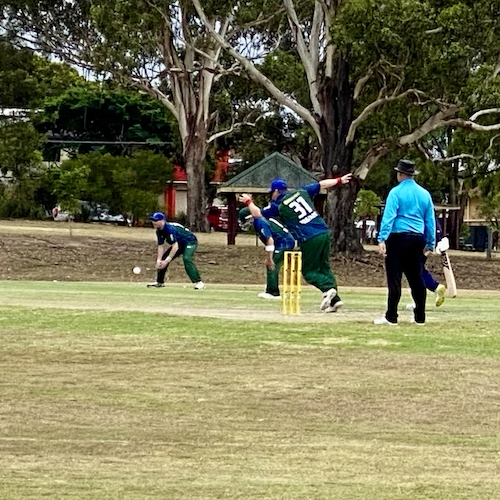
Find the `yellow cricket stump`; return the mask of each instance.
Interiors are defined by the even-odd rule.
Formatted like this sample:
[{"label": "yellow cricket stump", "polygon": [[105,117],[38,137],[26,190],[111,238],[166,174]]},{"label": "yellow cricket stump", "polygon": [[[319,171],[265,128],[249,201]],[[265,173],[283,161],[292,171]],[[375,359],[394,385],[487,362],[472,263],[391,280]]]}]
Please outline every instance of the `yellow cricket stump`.
[{"label": "yellow cricket stump", "polygon": [[301,275],[302,273],[302,252],[297,252],[287,251],[284,253],[283,274],[282,301],[282,314],[300,314]]}]

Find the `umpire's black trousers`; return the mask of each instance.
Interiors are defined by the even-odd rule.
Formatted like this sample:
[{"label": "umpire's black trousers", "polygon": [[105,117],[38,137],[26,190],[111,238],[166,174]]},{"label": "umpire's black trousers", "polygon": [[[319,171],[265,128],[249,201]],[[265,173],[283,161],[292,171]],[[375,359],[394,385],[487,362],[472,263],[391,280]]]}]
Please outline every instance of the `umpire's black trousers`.
[{"label": "umpire's black trousers", "polygon": [[414,315],[416,323],[425,323],[425,315],[426,289],[422,277],[423,263],[422,257],[425,246],[425,240],[422,234],[406,232],[404,233],[391,233],[386,242],[386,272],[388,287],[388,305],[386,315],[386,319],[393,323],[397,322],[398,315],[397,311],[399,302],[401,297],[401,291],[402,275],[404,274],[407,278],[415,305]]}]

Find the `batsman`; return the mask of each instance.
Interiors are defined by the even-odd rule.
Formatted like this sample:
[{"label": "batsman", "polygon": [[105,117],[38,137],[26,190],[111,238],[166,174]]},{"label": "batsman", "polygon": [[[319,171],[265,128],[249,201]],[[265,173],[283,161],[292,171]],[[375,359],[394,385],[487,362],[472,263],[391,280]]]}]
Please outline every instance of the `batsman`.
[{"label": "batsman", "polygon": [[337,185],[348,184],[353,174],[349,173],[341,177],[330,179],[326,179],[292,190],[288,190],[285,179],[275,179],[270,185],[271,203],[261,210],[253,201],[251,196],[246,193],[240,195],[239,201],[246,204],[254,218],[264,218],[277,217],[288,228],[296,240],[302,252],[302,273],[306,281],[323,292],[320,309],[325,312],[337,312],[343,304],[337,292],[337,283],[329,264],[330,242],[330,231],[325,222],[314,207],[312,198],[318,194],[322,188],[327,189]]}]

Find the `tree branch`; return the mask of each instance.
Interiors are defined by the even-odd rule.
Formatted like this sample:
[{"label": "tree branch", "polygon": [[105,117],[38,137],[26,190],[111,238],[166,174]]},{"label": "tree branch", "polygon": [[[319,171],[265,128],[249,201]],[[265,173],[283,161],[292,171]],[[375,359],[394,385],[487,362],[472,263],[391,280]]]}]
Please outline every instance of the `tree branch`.
[{"label": "tree branch", "polygon": [[493,79],[497,77],[500,73],[500,54],[499,56],[493,72],[492,77]]},{"label": "tree branch", "polygon": [[479,132],[488,132],[493,131],[500,130],[500,122],[492,125],[480,125],[470,120],[466,120],[459,118],[455,118],[457,119],[452,119],[444,122],[441,126],[452,127],[458,127]]},{"label": "tree branch", "polygon": [[459,105],[450,105],[448,108],[441,110],[427,120],[421,125],[409,134],[400,137],[393,141],[389,139],[384,139],[374,146],[368,151],[359,167],[355,171],[355,175],[361,179],[365,179],[373,165],[392,150],[403,148],[418,141],[427,134],[436,129],[444,126],[452,121],[447,119],[457,113],[459,109]]},{"label": "tree branch", "polygon": [[397,139],[397,144],[401,146],[406,146],[419,140],[432,131],[438,128],[447,126],[452,120],[447,121],[448,118],[456,114],[459,109],[459,105],[451,105],[448,107],[439,111],[434,115],[428,119],[421,125],[412,132]]},{"label": "tree branch", "polygon": [[[500,123],[485,126],[475,123],[472,119],[482,115],[492,112],[492,110],[481,110],[474,114],[468,121],[460,118],[450,118],[459,111],[459,105],[450,105],[445,109],[441,110],[409,134],[400,137],[392,142],[387,139],[380,142],[369,150],[360,166],[355,171],[355,175],[361,179],[365,179],[371,167],[381,158],[392,150],[406,147],[412,144],[418,144],[418,141],[426,135],[436,129],[443,127],[449,128],[453,127],[457,127],[480,132],[486,132],[500,130]],[[481,157],[476,157],[466,153],[452,157],[439,160],[433,160],[445,163],[465,158],[474,159],[482,159],[492,147],[494,142],[500,135],[500,133],[491,139],[488,147]],[[495,107],[493,112],[497,112]]]},{"label": "tree branch", "polygon": [[474,121],[476,121],[478,117],[483,115],[495,113],[500,113],[500,108],[490,108],[492,109],[487,109],[481,110],[473,114],[469,119],[469,120]]},{"label": "tree branch", "polygon": [[408,89],[408,90],[398,95],[394,95],[381,97],[379,92],[379,98],[365,107],[358,117],[352,121],[346,138],[346,145],[354,141],[355,134],[358,126],[381,107],[389,103],[403,99],[411,94],[418,96],[425,96],[425,93],[417,89]]},{"label": "tree branch", "polygon": [[[307,47],[295,9],[292,0],[283,0],[289,23],[292,33],[297,45],[297,49],[305,71],[309,86],[309,92],[313,108],[318,115],[321,110],[320,104],[317,97],[318,91],[318,79],[319,47],[312,45],[313,40],[311,37],[310,47]],[[320,5],[316,1],[313,19],[317,19],[322,13]],[[315,37],[315,41],[318,42],[319,38]]]},{"label": "tree branch", "polygon": [[437,159],[429,158],[435,163],[450,163],[456,160],[463,159],[471,159],[479,161],[485,157],[488,152],[493,146],[495,140],[500,137],[500,133],[490,139],[489,144],[485,151],[484,151],[482,155],[476,156],[466,153],[461,154],[446,158],[435,158]]},{"label": "tree branch", "polygon": [[168,98],[165,94],[158,89],[152,86],[149,81],[143,80],[134,80],[133,78],[132,82],[136,87],[144,91],[154,98],[157,99],[172,113],[176,120],[178,120],[178,112],[175,106]]},{"label": "tree branch", "polygon": [[425,147],[420,141],[416,141],[415,146],[419,152],[423,155],[426,160],[431,161],[431,157],[428,150]]},{"label": "tree branch", "polygon": [[393,148],[389,140],[383,140],[378,143],[370,148],[366,154],[362,162],[354,172],[354,176],[360,178],[358,179],[364,180],[368,174],[370,170],[380,159],[388,154]]},{"label": "tree branch", "polygon": [[207,140],[207,143],[211,143],[217,139],[226,135],[234,131],[235,129],[240,128],[243,126],[248,126],[255,127],[258,121],[264,117],[268,113],[265,113],[261,115],[253,122],[249,122],[245,121],[241,122],[233,123],[229,129],[215,133]]},{"label": "tree branch", "polygon": [[234,58],[239,62],[248,74],[250,78],[261,85],[281,104],[285,106],[294,112],[310,125],[321,143],[321,137],[319,127],[312,113],[306,108],[287,96],[281,91],[264,75],[258,70],[252,62],[238,52],[223,38],[219,35],[209,23],[201,6],[199,0],[192,0],[195,8],[201,20],[216,42]]},{"label": "tree branch", "polygon": [[354,91],[353,97],[355,102],[357,102],[361,96],[366,84],[370,79],[373,76],[374,72],[375,66],[373,67],[369,67],[366,74],[357,81],[355,86]]}]

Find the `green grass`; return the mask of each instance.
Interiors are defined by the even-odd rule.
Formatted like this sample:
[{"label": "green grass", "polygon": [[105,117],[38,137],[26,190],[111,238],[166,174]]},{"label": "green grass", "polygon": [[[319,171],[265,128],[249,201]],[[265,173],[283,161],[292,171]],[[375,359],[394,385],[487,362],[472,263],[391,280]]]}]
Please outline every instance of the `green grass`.
[{"label": "green grass", "polygon": [[494,499],[499,491],[499,419],[500,341],[497,334],[500,305],[500,294],[465,293],[438,309],[429,304],[428,323],[423,327],[409,323],[410,313],[402,307],[399,327],[374,326],[371,320],[384,311],[385,290],[347,290],[342,293],[346,311],[329,316],[318,312],[319,293],[308,287],[304,291],[301,317],[282,317],[278,303],[255,298],[258,287],[210,287],[201,293],[178,284],[154,291],[134,283],[0,282],[0,370],[0,498],[19,499],[59,498],[174,499]]}]

